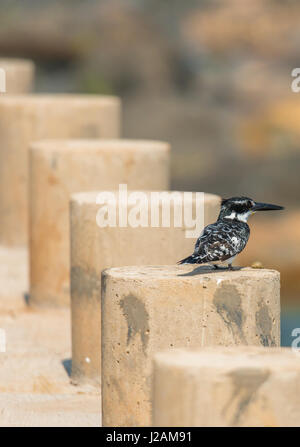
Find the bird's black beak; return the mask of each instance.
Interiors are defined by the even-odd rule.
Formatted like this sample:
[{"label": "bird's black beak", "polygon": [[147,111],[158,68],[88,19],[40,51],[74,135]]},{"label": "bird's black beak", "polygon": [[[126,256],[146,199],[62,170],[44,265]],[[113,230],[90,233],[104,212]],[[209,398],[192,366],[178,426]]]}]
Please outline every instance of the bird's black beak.
[{"label": "bird's black beak", "polygon": [[272,204],[271,204],[256,202],[253,208],[252,207],[252,211],[260,211],[277,210],[283,210],[284,208],[284,207]]}]

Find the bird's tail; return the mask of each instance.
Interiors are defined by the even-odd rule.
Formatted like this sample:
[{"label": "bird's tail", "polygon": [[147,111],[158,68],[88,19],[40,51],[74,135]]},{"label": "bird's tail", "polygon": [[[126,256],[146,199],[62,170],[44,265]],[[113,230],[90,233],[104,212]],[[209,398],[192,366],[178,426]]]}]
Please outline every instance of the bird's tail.
[{"label": "bird's tail", "polygon": [[199,261],[198,256],[196,256],[192,254],[192,255],[189,256],[177,262],[177,264],[194,264],[199,263]]}]

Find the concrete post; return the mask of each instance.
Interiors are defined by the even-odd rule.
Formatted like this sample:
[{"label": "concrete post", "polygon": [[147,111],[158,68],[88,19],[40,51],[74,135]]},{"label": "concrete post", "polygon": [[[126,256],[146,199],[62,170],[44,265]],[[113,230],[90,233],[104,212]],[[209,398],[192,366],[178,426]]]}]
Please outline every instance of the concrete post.
[{"label": "concrete post", "polygon": [[192,274],[195,266],[153,266],[151,267],[125,267],[109,269],[103,272],[102,282],[102,409],[104,426],[149,426],[151,422],[151,376],[153,355],[162,349],[187,347],[196,348],[215,345],[253,345],[276,346],[280,341],[279,325],[280,316],[279,273],[272,270],[254,270],[249,268],[233,271],[216,272],[202,267]]},{"label": "concrete post", "polygon": [[118,98],[110,97],[75,95],[1,95],[0,100],[0,233],[0,244],[8,246],[23,246],[27,244],[28,232],[27,226],[28,216],[28,150],[30,142],[46,138],[107,138],[119,136],[120,105]]},{"label": "concrete post", "polygon": [[[99,387],[101,380],[101,298],[100,287],[102,270],[109,267],[130,265],[161,264],[174,264],[192,252],[195,240],[187,237],[185,233],[186,227],[174,227],[174,210],[180,206],[185,196],[185,203],[190,204],[193,211],[193,216],[196,216],[196,197],[182,192],[176,192],[160,191],[159,215],[162,219],[164,209],[170,205],[170,227],[151,227],[150,213],[151,193],[147,193],[147,202],[142,207],[148,214],[148,227],[133,228],[128,224],[124,229],[118,226],[101,228],[96,224],[96,217],[101,207],[96,201],[98,193],[81,193],[73,196],[71,202],[71,297],[72,319],[72,378],[74,382],[88,381]],[[214,221],[219,211],[220,197],[209,194],[204,194],[204,225]],[[151,177],[159,174],[161,168],[151,169],[146,165],[140,167],[139,181],[146,181],[149,188],[151,187]],[[126,197],[120,197],[116,192],[117,222],[120,216],[118,210],[120,206],[127,206]],[[163,184],[163,176],[158,183]]]},{"label": "concrete post", "polygon": [[[69,305],[70,295],[70,267],[69,198],[72,193],[98,189],[103,190],[117,188],[120,182],[124,182],[131,188],[134,184],[138,187],[163,188],[167,187],[169,182],[169,145],[164,142],[117,140],[49,140],[34,143],[30,152],[30,303],[37,305]],[[88,239],[89,235],[84,233],[81,243],[85,244],[91,242],[94,246],[95,242]],[[94,216],[94,225],[96,225],[96,216]]]},{"label": "concrete post", "polygon": [[216,348],[191,351],[187,350],[179,350],[167,351],[157,354],[154,361],[153,420],[153,426],[216,426],[274,426],[279,427],[300,426],[300,395],[299,391],[300,375],[299,355],[287,348],[264,348],[249,347],[245,348]]},{"label": "concrete post", "polygon": [[[33,62],[29,60],[23,59],[4,59],[0,58],[0,93],[13,94],[20,94],[27,93],[31,92],[33,87],[34,75],[35,67]],[[2,83],[4,78],[4,84]]]}]

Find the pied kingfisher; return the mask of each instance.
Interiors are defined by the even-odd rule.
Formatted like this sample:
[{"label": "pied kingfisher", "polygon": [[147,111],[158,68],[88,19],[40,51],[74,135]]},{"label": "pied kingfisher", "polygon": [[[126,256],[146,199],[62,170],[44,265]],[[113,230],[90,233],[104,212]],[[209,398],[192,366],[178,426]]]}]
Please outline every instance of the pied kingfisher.
[{"label": "pied kingfisher", "polygon": [[180,264],[200,264],[207,263],[212,264],[214,268],[218,268],[218,264],[225,262],[228,264],[228,269],[232,270],[232,263],[236,255],[240,253],[245,247],[248,241],[250,233],[250,229],[247,223],[249,216],[257,211],[278,210],[285,209],[277,205],[255,202],[251,199],[246,197],[233,197],[231,198],[222,200],[220,213],[216,222],[205,227],[198,239],[195,245],[194,253],[190,256],[178,262]]}]

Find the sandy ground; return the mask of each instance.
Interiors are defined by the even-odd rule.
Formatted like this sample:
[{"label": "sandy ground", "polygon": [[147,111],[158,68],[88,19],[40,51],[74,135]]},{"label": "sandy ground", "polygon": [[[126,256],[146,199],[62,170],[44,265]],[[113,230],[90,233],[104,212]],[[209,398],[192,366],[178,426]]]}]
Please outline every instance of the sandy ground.
[{"label": "sandy ground", "polygon": [[75,386],[70,383],[71,354],[70,309],[32,310],[27,307],[24,297],[24,292],[27,288],[27,256],[25,251],[0,248],[0,329],[6,334],[6,352],[0,352],[0,426],[100,426],[100,392],[91,387],[83,387]]}]

